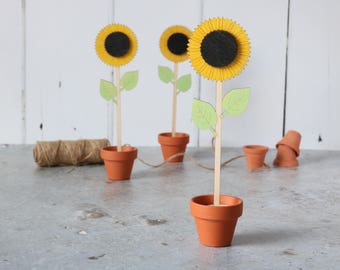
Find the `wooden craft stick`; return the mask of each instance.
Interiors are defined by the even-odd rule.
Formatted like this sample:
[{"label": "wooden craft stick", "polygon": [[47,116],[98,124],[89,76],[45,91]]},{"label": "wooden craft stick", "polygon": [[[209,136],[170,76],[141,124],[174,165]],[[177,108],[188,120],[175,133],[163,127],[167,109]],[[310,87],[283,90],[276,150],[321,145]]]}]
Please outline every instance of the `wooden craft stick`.
[{"label": "wooden craft stick", "polygon": [[115,68],[115,76],[117,91],[117,95],[116,114],[116,122],[117,128],[116,126],[117,138],[117,150],[118,152],[122,151],[121,134],[121,104],[120,85],[120,68],[119,66]]},{"label": "wooden craft stick", "polygon": [[174,73],[173,90],[173,100],[172,117],[172,137],[175,137],[176,133],[176,124],[177,106],[177,87],[178,69],[178,63],[176,62],[174,62]]},{"label": "wooden craft stick", "polygon": [[215,157],[214,178],[214,205],[219,205],[220,203],[220,181],[221,159],[221,133],[222,129],[221,126],[222,104],[222,81],[217,81],[216,90],[216,107],[217,121],[216,126],[215,147]]}]

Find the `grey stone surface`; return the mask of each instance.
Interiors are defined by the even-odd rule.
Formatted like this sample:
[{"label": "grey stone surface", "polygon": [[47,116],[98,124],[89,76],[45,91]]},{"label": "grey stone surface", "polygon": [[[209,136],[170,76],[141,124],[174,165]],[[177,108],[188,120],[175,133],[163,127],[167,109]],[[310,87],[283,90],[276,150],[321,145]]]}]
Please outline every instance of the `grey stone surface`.
[{"label": "grey stone surface", "polygon": [[[213,172],[197,167],[188,157],[180,164],[166,164],[158,168],[149,168],[136,159],[131,180],[109,182],[103,165],[91,165],[79,167],[64,167],[38,168],[33,160],[31,146],[0,146],[0,269],[193,269],[340,269],[340,216],[339,212],[340,196],[340,152],[303,150],[299,158],[300,166],[296,169],[272,168],[254,172],[247,171],[244,158],[234,161],[221,170],[221,193],[241,197],[244,201],[244,212],[238,223],[232,246],[224,248],[211,248],[203,246],[198,241],[194,221],[189,212],[189,201],[191,197],[202,194],[213,193]],[[188,148],[187,153],[208,166],[213,166],[213,154],[209,148]],[[139,157],[154,164],[162,160],[160,148],[139,148]],[[243,153],[239,149],[222,149],[223,160]],[[273,148],[267,155],[266,162],[271,165],[276,153]]]}]

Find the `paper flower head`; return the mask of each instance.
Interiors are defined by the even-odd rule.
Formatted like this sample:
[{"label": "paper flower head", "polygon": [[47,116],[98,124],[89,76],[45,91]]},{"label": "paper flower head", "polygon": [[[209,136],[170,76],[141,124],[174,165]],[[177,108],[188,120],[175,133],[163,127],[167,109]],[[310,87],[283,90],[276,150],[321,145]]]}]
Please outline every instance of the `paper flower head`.
[{"label": "paper flower head", "polygon": [[95,46],[98,57],[105,63],[111,66],[115,66],[116,67],[124,65],[128,63],[133,59],[136,54],[137,50],[137,39],[135,35],[131,29],[124,25],[120,24],[110,24],[105,27],[98,33]]},{"label": "paper flower head", "polygon": [[180,62],[184,61],[188,59],[187,48],[189,39],[191,35],[191,31],[187,28],[183,26],[176,25],[168,28],[162,33],[160,40],[160,49],[163,55],[169,60],[175,62]]},{"label": "paper flower head", "polygon": [[204,77],[210,80],[221,81],[229,79],[240,73],[244,68],[248,61],[250,54],[250,43],[247,34],[241,26],[232,20],[225,18],[211,18],[201,23],[194,31],[189,41],[188,50],[189,59],[194,69]]}]

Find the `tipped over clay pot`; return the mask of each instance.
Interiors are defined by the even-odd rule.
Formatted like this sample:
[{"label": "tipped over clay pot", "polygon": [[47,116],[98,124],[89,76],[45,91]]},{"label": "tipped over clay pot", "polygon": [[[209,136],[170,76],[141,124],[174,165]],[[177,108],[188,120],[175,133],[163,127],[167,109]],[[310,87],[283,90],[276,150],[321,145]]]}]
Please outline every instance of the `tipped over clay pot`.
[{"label": "tipped over clay pot", "polygon": [[278,167],[297,167],[299,164],[297,158],[300,154],[300,150],[301,134],[298,132],[294,130],[289,130],[281,140],[276,144],[277,154],[273,164]]},{"label": "tipped over clay pot", "polygon": [[269,148],[265,146],[259,145],[247,145],[243,147],[243,152],[245,153],[246,161],[248,169],[252,171],[263,167],[264,165],[265,158],[267,151],[268,153]]},{"label": "tipped over clay pot", "polygon": [[108,179],[113,180],[129,180],[130,178],[134,162],[137,157],[137,148],[130,146],[122,146],[122,151],[117,151],[117,146],[109,146],[101,149],[101,157],[104,161],[105,167],[107,174]]},{"label": "tipped over clay pot", "polygon": [[211,194],[207,195],[202,195],[192,198],[190,202],[190,211],[195,219],[196,228],[201,244],[212,247],[218,247],[229,246],[231,245],[238,218],[242,215],[243,207],[243,203],[242,199],[236,197],[224,195],[220,195],[220,205],[217,206],[213,205],[214,195]]},{"label": "tipped over clay pot", "polygon": [[296,155],[296,157],[298,157],[300,153],[300,149],[301,135],[300,133],[294,130],[289,130],[285,135],[277,144],[277,146],[280,145],[286,145],[293,149],[295,151]]},{"label": "tipped over clay pot", "polygon": [[273,163],[275,165],[273,166],[282,167],[296,167],[300,164],[299,163],[297,159],[296,152],[290,147],[286,145],[278,145],[277,148],[277,154],[275,159]]},{"label": "tipped over clay pot", "polygon": [[[176,132],[174,137],[173,137],[171,132],[166,132],[168,133],[160,133],[158,136],[158,142],[160,143],[164,160],[168,160],[168,162],[182,162],[183,160],[186,147],[189,142],[189,134]],[[183,155],[175,156],[177,157],[171,158],[169,161],[168,159],[176,154],[181,154],[179,153],[183,153]]]}]

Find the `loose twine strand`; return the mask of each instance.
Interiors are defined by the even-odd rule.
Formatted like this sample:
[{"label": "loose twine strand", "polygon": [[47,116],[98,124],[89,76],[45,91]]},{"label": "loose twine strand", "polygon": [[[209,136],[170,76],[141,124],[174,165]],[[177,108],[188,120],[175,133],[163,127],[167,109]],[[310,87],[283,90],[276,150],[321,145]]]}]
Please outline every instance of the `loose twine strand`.
[{"label": "loose twine strand", "polygon": [[[176,153],[168,158],[164,161],[158,164],[151,164],[138,157],[137,159],[142,163],[148,166],[155,168],[157,168],[164,165],[165,164],[171,162],[171,160],[175,158],[180,156],[184,156],[188,158],[196,165],[199,167],[204,168],[204,169],[213,171],[214,169],[214,168],[206,166],[198,161],[190,155],[183,153]],[[244,157],[244,155],[241,155],[237,156],[225,161],[226,162],[221,163],[221,168],[233,161],[240,158]]]},{"label": "loose twine strand", "polygon": [[[164,165],[165,164],[171,162],[171,160],[177,157],[182,156],[189,158],[195,165],[202,168],[208,170],[213,171],[216,169],[215,168],[207,166],[198,161],[190,155],[184,153],[184,152],[182,153],[177,153],[169,157],[164,161],[158,164],[153,164],[149,163],[138,157],[137,158],[140,162],[147,166],[154,167],[152,168],[157,168]],[[221,163],[220,167],[222,168],[233,161],[238,159],[241,158],[245,157],[245,155],[239,155],[225,161]],[[262,167],[256,169],[250,170],[253,171],[258,171],[264,169],[270,169],[270,166],[265,163],[264,163]],[[215,137],[212,137],[211,142],[211,149],[213,153],[215,150],[214,146],[215,144]]]},{"label": "loose twine strand", "polygon": [[[183,156],[188,158],[191,161],[197,166],[207,170],[214,171],[214,169],[213,167],[209,167],[196,160],[195,158],[190,155],[186,154],[183,152],[181,153],[177,153],[173,155],[172,155],[162,162],[158,164],[153,164],[149,163],[138,157],[137,158],[140,162],[147,166],[155,168],[157,168],[164,165],[165,164],[170,162],[177,157]],[[233,161],[238,159],[244,157],[244,155],[240,155],[235,157],[234,157],[221,163],[221,168],[225,166]],[[215,137],[213,137],[211,141],[211,148],[214,153],[214,147]]]},{"label": "loose twine strand", "polygon": [[[164,161],[158,164],[153,164],[149,163],[138,157],[137,158],[140,162],[147,166],[155,168],[162,166],[167,163],[171,162],[171,160],[176,158],[177,157],[182,156],[186,157],[191,161],[197,166],[207,170],[213,171],[216,169],[212,167],[209,167],[196,160],[195,158],[190,155],[184,153],[184,152],[182,153],[177,153],[169,157]],[[233,161],[238,159],[241,158],[245,157],[245,155],[239,155],[225,161],[221,163],[220,167],[222,168]],[[257,169],[250,170],[252,171],[256,171],[264,169],[268,169],[271,167],[265,163],[264,163],[262,167],[261,167]],[[215,141],[215,137],[213,137],[211,141],[211,149],[213,153],[215,149],[214,147]]]}]

